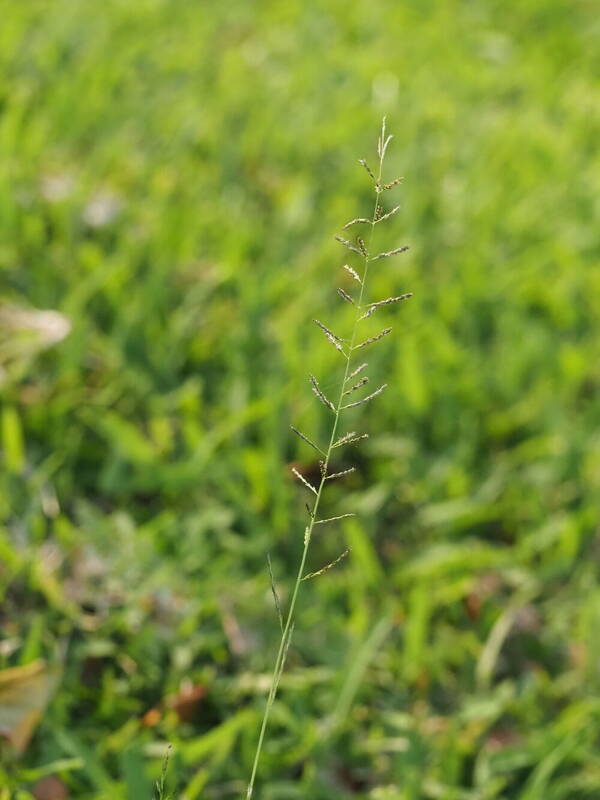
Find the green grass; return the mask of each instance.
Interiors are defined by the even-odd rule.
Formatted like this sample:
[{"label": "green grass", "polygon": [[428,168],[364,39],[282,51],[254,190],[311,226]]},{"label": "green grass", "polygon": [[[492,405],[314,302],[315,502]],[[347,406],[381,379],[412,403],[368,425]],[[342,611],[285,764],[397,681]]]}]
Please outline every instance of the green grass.
[{"label": "green grass", "polygon": [[[325,375],[336,355],[309,322],[331,306],[340,247],[331,236],[349,216],[370,211],[369,188],[355,159],[368,156],[383,113],[396,137],[388,169],[405,176],[393,243],[412,246],[397,268],[373,276],[373,295],[416,292],[378,353],[372,381],[385,372],[393,389],[379,398],[357,472],[330,505],[360,514],[311,552],[312,570],[350,546],[352,556],[322,580],[307,583],[255,795],[262,800],[353,800],[574,800],[600,797],[598,514],[600,491],[600,272],[598,268],[599,24],[592,2],[406,1],[226,2],[31,0],[3,8],[0,30],[0,284],[5,303],[61,311],[72,323],[71,335],[36,357],[6,356],[12,342],[4,332],[0,496],[0,666],[15,666],[42,657],[64,664],[59,686],[24,757],[1,761],[0,792],[25,800],[43,771],[55,772],[81,800],[151,799],[168,742],[174,746],[165,791],[189,798],[240,798],[249,772],[279,631],[264,556],[269,550],[283,603],[302,549],[302,503],[285,466],[307,456],[287,426],[316,431],[321,415],[303,388],[308,370]],[[186,682],[202,688],[184,714],[179,701]]]}]

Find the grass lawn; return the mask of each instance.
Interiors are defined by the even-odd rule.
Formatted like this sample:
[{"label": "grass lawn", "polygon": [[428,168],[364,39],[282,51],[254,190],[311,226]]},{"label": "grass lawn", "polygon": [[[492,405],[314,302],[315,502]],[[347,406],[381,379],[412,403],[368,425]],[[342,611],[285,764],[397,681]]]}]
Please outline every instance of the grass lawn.
[{"label": "grass lawn", "polygon": [[373,300],[411,291],[416,295],[392,317],[394,330],[370,356],[372,382],[390,387],[373,405],[355,410],[356,430],[371,434],[339,467],[359,467],[325,497],[326,516],[356,511],[311,546],[309,570],[325,565],[348,546],[351,555],[326,575],[302,585],[297,624],[254,795],[258,800],[596,800],[600,798],[600,18],[591,0],[30,0],[5,4],[0,20],[0,730],[15,742],[16,717],[31,711],[31,738],[22,729],[16,752],[8,741],[0,757],[0,800],[152,800],[167,746],[172,746],[166,785],[176,799],[243,798],[279,636],[265,556],[269,551],[282,603],[287,603],[301,551],[306,498],[290,478],[290,467],[316,469],[310,450],[288,430],[290,424],[323,437],[329,421],[309,390],[307,373],[317,374],[325,391],[340,384],[336,354],[310,320],[344,325],[337,288],[346,256],[333,236],[349,218],[369,215],[373,200],[358,157],[374,160],[375,142],[383,114],[394,137],[388,159],[389,174],[405,176],[392,198],[403,206],[382,235],[381,249],[410,244],[407,255],[379,263],[370,282]]}]

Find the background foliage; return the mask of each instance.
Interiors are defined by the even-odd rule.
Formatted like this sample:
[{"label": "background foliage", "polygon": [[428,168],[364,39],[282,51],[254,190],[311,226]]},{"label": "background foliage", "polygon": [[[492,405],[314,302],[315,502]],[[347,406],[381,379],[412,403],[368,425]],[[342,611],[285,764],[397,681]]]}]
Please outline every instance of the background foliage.
[{"label": "background foliage", "polygon": [[52,347],[36,346],[14,322],[2,332],[2,471],[0,479],[0,666],[13,667],[41,658],[59,672],[56,691],[26,752],[16,759],[5,749],[0,783],[7,798],[41,797],[38,779],[55,774],[54,790],[90,800],[150,799],[167,742],[173,743],[168,786],[186,799],[239,797],[247,776],[278,631],[264,560],[269,550],[283,599],[301,549],[303,498],[287,476],[292,461],[310,470],[310,454],[287,432],[290,421],[313,433],[324,421],[305,384],[308,370],[335,384],[335,358],[309,320],[340,318],[335,291],[344,254],[331,237],[346,220],[370,210],[369,188],[356,159],[372,155],[382,113],[395,136],[389,164],[406,178],[390,245],[409,243],[412,251],[394,265],[384,262],[371,284],[373,299],[413,290],[377,355],[376,371],[393,387],[357,423],[372,436],[355,456],[360,468],[328,501],[334,514],[356,509],[359,517],[322,538],[311,554],[316,568],[348,545],[353,554],[340,568],[307,585],[262,771],[259,798],[475,799],[569,800],[600,797],[598,517],[600,470],[598,203],[600,187],[598,10],[588,0],[401,0],[225,2],[33,0],[3,6],[0,30],[0,279],[4,306],[60,311],[73,329]]}]

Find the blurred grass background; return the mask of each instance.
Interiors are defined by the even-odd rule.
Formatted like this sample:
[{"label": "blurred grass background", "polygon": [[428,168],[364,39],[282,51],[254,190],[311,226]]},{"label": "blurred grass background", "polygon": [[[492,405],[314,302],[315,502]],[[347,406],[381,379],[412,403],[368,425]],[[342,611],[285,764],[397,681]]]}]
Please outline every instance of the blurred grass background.
[{"label": "blurred grass background", "polygon": [[388,178],[405,175],[389,245],[411,244],[410,254],[377,270],[371,299],[413,291],[372,361],[391,387],[355,424],[372,436],[354,455],[361,469],[326,501],[333,514],[356,510],[360,516],[320,539],[310,557],[316,568],[348,545],[352,556],[324,578],[305,584],[298,625],[260,776],[260,800],[354,798],[377,800],[571,800],[600,797],[599,383],[600,16],[590,0],[474,0],[251,2],[31,0],[3,6],[0,30],[0,279],[4,312],[0,350],[2,406],[0,500],[0,665],[63,664],[55,691],[29,746],[17,759],[4,749],[0,778],[4,798],[150,799],[167,743],[173,744],[168,783],[177,798],[239,798],[247,777],[278,635],[265,561],[269,550],[283,600],[301,550],[303,498],[287,476],[292,460],[310,469],[310,453],[288,433],[290,422],[315,435],[324,421],[306,386],[307,370],[335,384],[335,358],[309,320],[342,315],[335,293],[345,255],[331,237],[345,221],[370,210],[369,184],[356,159],[372,156],[382,114],[393,134]]}]

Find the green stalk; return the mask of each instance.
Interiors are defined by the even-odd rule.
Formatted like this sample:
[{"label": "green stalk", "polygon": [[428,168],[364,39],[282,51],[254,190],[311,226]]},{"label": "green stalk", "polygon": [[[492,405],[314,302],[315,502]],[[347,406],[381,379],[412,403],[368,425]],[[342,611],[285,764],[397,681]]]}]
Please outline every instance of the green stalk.
[{"label": "green stalk", "polygon": [[378,176],[375,183],[376,199],[371,221],[367,251],[364,257],[364,268],[349,347],[346,357],[345,369],[338,400],[335,410],[330,439],[325,456],[321,479],[311,513],[310,521],[305,531],[303,551],[293,590],[289,608],[286,618],[274,667],[270,689],[267,699],[259,735],[250,779],[245,797],[248,800],[252,797],[256,776],[270,715],[275,699],[278,685],[284,666],[285,657],[291,636],[295,609],[300,587],[303,580],[309,547],[326,478],[329,463],[338,427],[341,409],[350,371],[351,360],[358,329],[358,323],[363,307],[363,300],[369,262],[369,253],[373,237],[379,201],[383,162],[385,152],[383,148],[379,160]]}]

